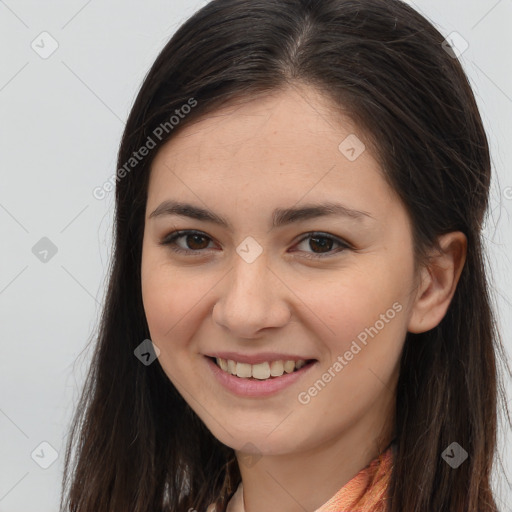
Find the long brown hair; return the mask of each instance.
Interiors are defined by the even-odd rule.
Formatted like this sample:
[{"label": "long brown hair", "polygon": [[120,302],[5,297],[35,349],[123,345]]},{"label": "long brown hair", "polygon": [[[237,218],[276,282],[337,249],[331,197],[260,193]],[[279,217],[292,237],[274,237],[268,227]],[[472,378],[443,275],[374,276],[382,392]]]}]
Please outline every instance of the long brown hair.
[{"label": "long brown hair", "polygon": [[[452,302],[440,325],[422,334],[407,333],[401,362],[396,415],[397,456],[389,491],[391,512],[497,512],[490,481],[496,454],[498,397],[510,418],[498,370],[498,355],[507,363],[493,314],[491,288],[486,271],[482,226],[488,203],[491,170],[488,143],[472,90],[460,64],[442,45],[444,37],[421,15],[399,0],[213,0],[181,26],[161,52],[146,77],[127,120],[118,155],[114,247],[106,297],[89,373],[69,436],[65,465],[61,510],[76,512],[204,511],[215,500],[222,511],[241,478],[233,450],[218,441],[184,401],[157,362],[146,367],[133,355],[137,345],[150,337],[141,297],[141,251],[150,164],[160,147],[184,127],[228,102],[300,83],[317,87],[357,123],[367,136],[391,186],[398,193],[412,220],[416,265],[426,264],[426,256],[440,234],[461,230],[468,239],[467,258]],[[468,459],[455,470],[440,455],[454,441],[468,453]],[[144,146],[152,149],[135,164],[130,158]]]}]

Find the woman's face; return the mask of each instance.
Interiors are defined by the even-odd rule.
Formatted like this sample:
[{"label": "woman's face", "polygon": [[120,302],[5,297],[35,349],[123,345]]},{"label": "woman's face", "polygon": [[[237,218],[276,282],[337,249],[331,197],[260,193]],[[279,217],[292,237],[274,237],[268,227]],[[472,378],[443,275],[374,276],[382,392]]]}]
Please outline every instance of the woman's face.
[{"label": "woman's face", "polygon": [[[410,222],[403,206],[383,178],[378,163],[362,144],[362,133],[346,119],[334,117],[332,106],[314,88],[292,88],[219,111],[180,132],[160,150],[152,165],[147,202],[142,261],[142,285],[143,301],[152,341],[160,350],[159,363],[185,400],[220,441],[237,450],[267,454],[303,452],[348,435],[351,439],[372,439],[391,426],[399,359],[411,315],[414,292],[413,253]],[[186,232],[166,246],[161,243],[177,230]],[[327,214],[326,205],[340,205]]]}]

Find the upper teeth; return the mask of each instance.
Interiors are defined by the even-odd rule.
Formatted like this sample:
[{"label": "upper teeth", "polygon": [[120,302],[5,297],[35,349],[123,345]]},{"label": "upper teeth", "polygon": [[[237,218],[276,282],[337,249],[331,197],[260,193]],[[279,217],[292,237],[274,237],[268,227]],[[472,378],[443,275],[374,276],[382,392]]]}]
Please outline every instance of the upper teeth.
[{"label": "upper teeth", "polygon": [[265,362],[253,365],[220,358],[216,358],[217,365],[224,371],[242,378],[248,378],[252,377],[257,379],[264,380],[273,377],[278,377],[283,375],[283,373],[291,373],[296,369],[300,369],[306,364],[306,360],[293,360]]}]

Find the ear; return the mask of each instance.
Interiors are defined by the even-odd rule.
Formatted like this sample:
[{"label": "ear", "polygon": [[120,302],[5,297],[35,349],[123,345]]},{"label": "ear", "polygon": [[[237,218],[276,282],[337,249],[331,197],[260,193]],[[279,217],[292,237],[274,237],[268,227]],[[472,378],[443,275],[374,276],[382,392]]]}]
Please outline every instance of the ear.
[{"label": "ear", "polygon": [[457,231],[445,234],[439,237],[439,241],[442,251],[431,255],[428,265],[421,270],[421,280],[412,309],[408,327],[408,332],[419,333],[427,331],[437,326],[445,316],[452,299],[466,259],[467,243],[467,237],[461,232]]}]

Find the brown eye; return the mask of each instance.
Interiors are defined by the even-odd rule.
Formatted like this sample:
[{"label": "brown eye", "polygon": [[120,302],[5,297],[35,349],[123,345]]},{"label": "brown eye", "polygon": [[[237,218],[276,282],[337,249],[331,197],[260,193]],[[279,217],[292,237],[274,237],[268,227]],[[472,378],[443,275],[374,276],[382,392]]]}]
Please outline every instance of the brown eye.
[{"label": "brown eye", "polygon": [[331,250],[334,243],[334,240],[324,237],[311,237],[310,240],[310,247],[313,249],[317,249],[321,251],[319,252],[328,252]]},{"label": "brown eye", "polygon": [[[351,248],[349,244],[333,236],[321,233],[311,233],[300,241],[298,245],[304,244],[304,247],[301,252],[305,252],[304,257],[312,259],[326,257],[330,256]],[[333,247],[336,243],[339,246],[338,250],[333,251]],[[314,252],[308,252],[307,249],[310,249]]]},{"label": "brown eye", "polygon": [[[206,239],[206,237],[202,235],[194,234],[190,234],[188,235],[184,235],[184,237],[183,237],[186,242],[187,248],[194,249],[192,250],[197,250],[207,248],[204,246],[204,242]],[[208,243],[207,241],[206,245],[207,247]]]},{"label": "brown eye", "polygon": [[[201,232],[189,231],[176,231],[166,236],[160,243],[160,245],[169,246],[174,251],[180,253],[199,253],[208,248],[209,241],[211,241],[210,237]],[[185,242],[181,245],[176,242],[182,238]]]}]

